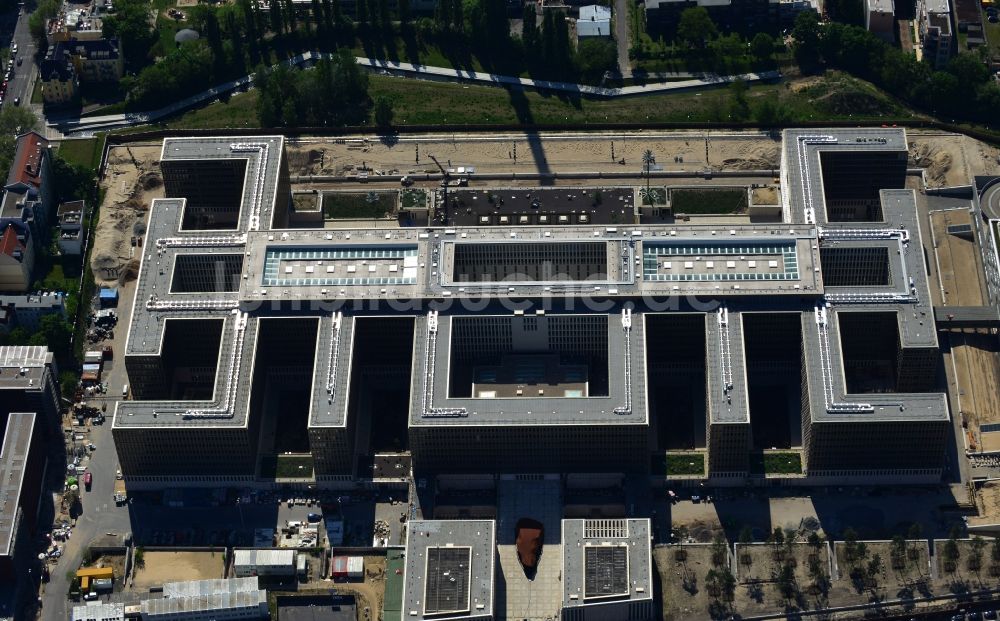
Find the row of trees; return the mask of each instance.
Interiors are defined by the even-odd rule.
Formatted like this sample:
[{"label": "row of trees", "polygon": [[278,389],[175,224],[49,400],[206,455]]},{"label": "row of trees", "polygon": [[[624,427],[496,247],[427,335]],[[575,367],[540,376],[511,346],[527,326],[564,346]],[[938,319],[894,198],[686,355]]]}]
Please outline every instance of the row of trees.
[{"label": "row of trees", "polygon": [[722,73],[740,73],[754,69],[772,68],[774,64],[773,56],[784,47],[768,32],[757,32],[748,40],[736,32],[722,34],[704,7],[690,7],[682,11],[675,31],[672,36],[672,45],[666,45],[661,38],[660,43],[647,50],[640,38],[634,41],[629,55],[638,60],[675,58],[683,62],[684,67],[694,70],[710,70]]},{"label": "row of trees", "polygon": [[[485,69],[517,75],[526,71],[535,78],[599,81],[606,71],[615,69],[617,57],[613,42],[606,40],[586,41],[575,51],[563,13],[549,11],[538,21],[532,5],[525,13],[524,39],[510,36],[505,0],[442,0],[433,19],[413,20],[407,0],[400,1],[392,13],[385,0],[359,0],[353,20],[342,12],[339,0],[312,0],[306,13],[287,0],[274,0],[261,10],[250,0],[242,0],[217,8],[199,4],[188,11],[188,23],[203,37],[177,46],[160,42],[161,32],[149,25],[148,4],[141,0],[119,0],[117,14],[105,20],[105,34],[122,39],[129,74],[122,82],[130,109],[155,107],[248,73],[250,67],[269,65],[291,54],[310,49],[325,51],[353,48],[359,41],[369,55],[381,57],[383,47],[394,49],[401,38],[409,62],[420,62],[420,51],[434,45],[456,66],[471,66],[474,56]],[[327,119],[325,125],[339,115],[322,113],[309,104],[281,104],[273,112],[264,101],[261,114],[285,124]],[[310,79],[304,79],[300,101],[308,99]],[[291,83],[279,70],[277,80]],[[357,110],[347,110],[343,115],[349,117]]]},{"label": "row of trees", "polygon": [[803,12],[797,18],[793,32],[796,60],[804,72],[816,72],[828,67],[843,70],[873,83],[914,106],[927,110],[939,117],[991,123],[1000,107],[1000,88],[990,77],[988,68],[978,54],[964,53],[955,56],[944,70],[935,70],[926,62],[918,61],[914,56],[889,45],[862,27],[833,22],[820,26],[817,16],[811,12]]},{"label": "row of trees", "polygon": [[[254,84],[259,93],[257,107],[258,119],[262,127],[290,126],[331,126],[366,123],[371,102],[368,93],[368,74],[361,70],[348,50],[342,49],[328,59],[320,60],[312,71],[298,71],[282,65],[275,69],[259,66],[254,75]],[[386,120],[386,110],[381,111],[381,120],[387,124],[391,123],[391,106]]]}]

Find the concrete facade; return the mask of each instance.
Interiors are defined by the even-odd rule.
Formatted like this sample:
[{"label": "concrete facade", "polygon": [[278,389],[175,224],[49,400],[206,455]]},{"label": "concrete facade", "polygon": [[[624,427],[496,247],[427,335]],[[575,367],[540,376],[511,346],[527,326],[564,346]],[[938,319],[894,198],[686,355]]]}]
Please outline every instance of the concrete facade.
[{"label": "concrete facade", "polygon": [[[804,475],[929,481],[940,476],[950,415],[943,393],[934,393],[937,344],[913,191],[905,189],[906,132],[886,129],[786,130],[782,152],[781,225],[491,226],[332,230],[286,229],[288,188],[281,137],[166,139],[161,157],[167,198],[156,200],[148,228],[124,360],[135,399],[117,404],[113,429],[123,470],[132,483],[251,481],[272,478],[270,463],[291,452],[310,457],[316,484],[366,479],[360,460],[373,452],[410,452],[417,473],[650,472],[650,457],[682,445],[706,456],[707,477],[738,480],[754,476],[759,452],[778,445],[801,454]],[[295,438],[275,427],[273,408],[294,392],[297,406],[283,408],[282,428],[295,427]],[[690,400],[691,418],[677,419],[677,404]]]}]

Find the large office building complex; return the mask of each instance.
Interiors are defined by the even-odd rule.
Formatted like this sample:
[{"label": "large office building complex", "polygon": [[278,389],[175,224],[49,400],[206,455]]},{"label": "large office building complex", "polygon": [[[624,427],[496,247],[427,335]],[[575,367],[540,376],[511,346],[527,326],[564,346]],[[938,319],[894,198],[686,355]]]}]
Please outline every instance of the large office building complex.
[{"label": "large office building complex", "polygon": [[804,475],[811,480],[855,478],[930,481],[940,477],[950,421],[945,396],[934,391],[938,349],[913,191],[905,189],[907,146],[903,129],[786,130],[781,156],[781,223],[729,225],[599,225],[554,213],[551,225],[468,215],[469,226],[338,230],[289,228],[289,192],[281,137],[166,139],[161,157],[167,197],[153,202],[124,359],[135,400],[118,403],[113,428],[123,472],[134,485],[274,479],[280,455],[311,454],[317,484],[372,478],[374,455],[409,452],[414,470],[423,473],[645,472],[667,450],[703,453],[706,478],[738,481],[754,475],[756,456],[773,448],[801,451]]}]

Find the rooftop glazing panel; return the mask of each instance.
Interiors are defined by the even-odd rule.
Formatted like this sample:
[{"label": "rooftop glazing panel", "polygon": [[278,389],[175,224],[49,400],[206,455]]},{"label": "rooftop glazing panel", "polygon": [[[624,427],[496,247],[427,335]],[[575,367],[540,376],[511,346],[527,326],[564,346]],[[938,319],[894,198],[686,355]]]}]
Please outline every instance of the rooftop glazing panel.
[{"label": "rooftop glazing panel", "polygon": [[777,243],[747,243],[743,241],[730,244],[680,243],[654,241],[643,243],[643,278],[647,281],[671,281],[680,282],[703,281],[742,281],[799,280],[798,254],[793,239]]},{"label": "rooftop glazing panel", "polygon": [[266,250],[263,275],[261,284],[265,286],[381,285],[416,284],[418,275],[416,246],[393,245],[382,247],[344,247],[295,249],[283,248]]}]

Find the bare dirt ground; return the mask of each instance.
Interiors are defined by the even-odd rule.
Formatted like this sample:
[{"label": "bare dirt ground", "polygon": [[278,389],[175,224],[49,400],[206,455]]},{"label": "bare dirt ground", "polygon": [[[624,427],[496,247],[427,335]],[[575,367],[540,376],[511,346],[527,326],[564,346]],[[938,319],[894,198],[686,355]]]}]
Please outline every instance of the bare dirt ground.
[{"label": "bare dirt ground", "polygon": [[116,579],[120,578],[124,575],[125,559],[125,554],[107,554],[97,557],[88,567],[112,567]]},{"label": "bare dirt ground", "polygon": [[1000,383],[1000,370],[997,357],[997,335],[986,332],[950,332],[948,336],[952,351],[961,399],[961,411],[968,428],[969,448],[975,451],[993,451],[1000,450],[1000,440],[995,432],[982,434],[979,429],[981,425],[1000,422],[1000,396],[995,389]]},{"label": "bare dirt ground", "polygon": [[992,558],[992,541],[984,539],[977,564],[974,543],[970,540],[957,540],[958,558],[948,559],[946,540],[935,540],[935,555],[938,581],[942,586],[938,592],[945,593],[950,591],[956,593],[987,588],[996,588],[1000,582],[1000,564]]},{"label": "bare dirt ground", "polygon": [[993,481],[987,481],[983,485],[976,493],[977,516],[969,516],[968,520],[969,526],[982,526],[1000,523],[1000,483]]},{"label": "bare dirt ground", "polygon": [[[957,384],[959,410],[966,424],[966,443],[972,451],[1000,450],[1000,433],[981,434],[979,425],[1000,422],[1000,398],[995,389],[1000,381],[1000,364],[998,366],[996,336],[986,333],[950,331],[945,338],[950,346],[950,355]],[[932,211],[929,216],[936,246],[934,253],[946,303],[952,306],[980,306],[986,301],[979,263],[979,250],[975,242],[947,233],[947,226],[971,223],[972,215],[966,210]]]},{"label": "bare dirt ground", "polygon": [[[925,596],[935,593],[931,580],[926,541],[922,540],[917,542],[907,542],[906,553],[893,557],[891,542],[865,542],[867,552],[864,557],[848,561],[847,548],[841,541],[835,545],[839,577],[831,590],[830,599],[833,605],[842,605],[862,598],[866,601],[880,599],[890,599]],[[873,579],[868,577],[867,571],[876,554],[880,561],[880,570],[876,572]]]},{"label": "bare dirt ground", "polygon": [[910,153],[910,166],[926,167],[926,179],[929,187],[960,185],[969,183],[973,175],[996,174],[1000,169],[1000,149],[963,135],[920,131],[912,131],[908,133]]},{"label": "bare dirt ground", "polygon": [[704,582],[707,571],[713,568],[711,548],[709,545],[686,545],[682,546],[658,547],[653,550],[653,560],[661,578],[662,590],[663,614],[665,621],[679,621],[689,619],[703,618],[712,600],[705,589]]},{"label": "bare dirt ground", "polygon": [[[824,589],[817,585],[817,581],[810,573],[810,558],[814,557],[821,571],[822,579],[829,583],[830,575],[830,560],[826,545],[817,549],[803,543],[796,543],[789,546],[755,545],[746,546],[738,545],[736,553],[739,581],[734,604],[743,616],[761,614],[776,610],[813,610],[829,606]],[[778,585],[777,576],[786,562],[794,568],[796,594],[789,600],[785,599]]]},{"label": "bare dirt ground", "polygon": [[955,306],[978,306],[983,304],[984,297],[978,264],[979,250],[975,242],[947,233],[948,226],[952,225],[971,224],[972,214],[964,210],[936,211],[929,214],[935,240],[938,246],[936,255],[940,265],[940,276],[944,286],[947,305]]},{"label": "bare dirt ground", "polygon": [[653,151],[657,165],[666,170],[725,170],[774,169],[780,165],[780,137],[758,132],[714,134],[709,132],[666,134],[658,132],[647,136],[636,134],[545,135],[532,139],[523,134],[466,137],[446,135],[407,137],[394,141],[382,141],[375,137],[350,139],[341,145],[330,139],[305,139],[289,143],[288,160],[291,175],[345,175],[363,166],[380,174],[436,173],[440,170],[431,158],[432,154],[445,167],[473,166],[479,172],[609,171],[642,170],[642,154],[647,150]]},{"label": "bare dirt ground", "polygon": [[[381,618],[385,589],[385,578],[386,558],[382,556],[365,556],[365,577],[363,582],[336,583],[333,589],[336,593],[352,594],[357,598],[358,615],[359,619]],[[366,608],[371,615],[366,615]]]},{"label": "bare dirt ground", "polygon": [[[490,135],[418,135],[383,141],[375,136],[340,140],[325,138],[288,140],[287,151],[290,175],[346,175],[364,166],[376,174],[438,172],[430,156],[434,155],[443,166],[474,166],[480,173],[566,171],[605,172],[642,171],[642,153],[652,151],[658,168],[674,171],[771,170],[780,167],[780,133],[728,132],[653,132],[577,134],[545,134],[530,136],[520,133]],[[98,284],[111,285],[133,279],[139,261],[130,243],[131,237],[142,230],[152,199],[164,196],[158,161],[162,143],[151,142],[111,148],[101,185],[105,192],[95,237],[91,264]],[[926,131],[909,131],[910,165],[925,167],[928,186],[966,184],[975,175],[999,172],[1000,150],[962,135]]]},{"label": "bare dirt ground", "polygon": [[[163,190],[159,167],[160,145],[134,145],[126,147],[114,147],[110,150],[107,165],[100,186],[105,192],[98,223],[93,240],[94,245],[91,257],[91,265],[97,285],[114,285],[134,278],[138,268],[138,254],[133,255],[130,238],[143,230],[152,199],[163,197]],[[137,231],[136,222],[142,222]]]},{"label": "bare dirt ground", "polygon": [[[363,166],[380,174],[404,174],[439,171],[430,156],[434,155],[443,166],[474,166],[478,171],[495,173],[573,170],[610,172],[642,168],[642,155],[647,149],[653,152],[657,165],[665,170],[740,170],[777,168],[780,163],[780,135],[749,132],[652,132],[645,134],[542,135],[531,140],[521,134],[466,138],[448,135],[406,137],[395,141],[381,141],[376,137],[350,139],[339,144],[329,139],[304,139],[289,143],[288,156],[290,171],[292,175],[346,175]],[[956,185],[968,183],[972,176],[997,172],[1000,150],[963,135],[928,131],[912,131],[908,134],[911,166],[925,167],[928,186]]]},{"label": "bare dirt ground", "polygon": [[222,578],[224,566],[222,553],[200,552],[145,551],[144,556],[144,566],[136,571],[132,587],[136,590],[147,590],[152,586],[159,586],[166,582]]}]

